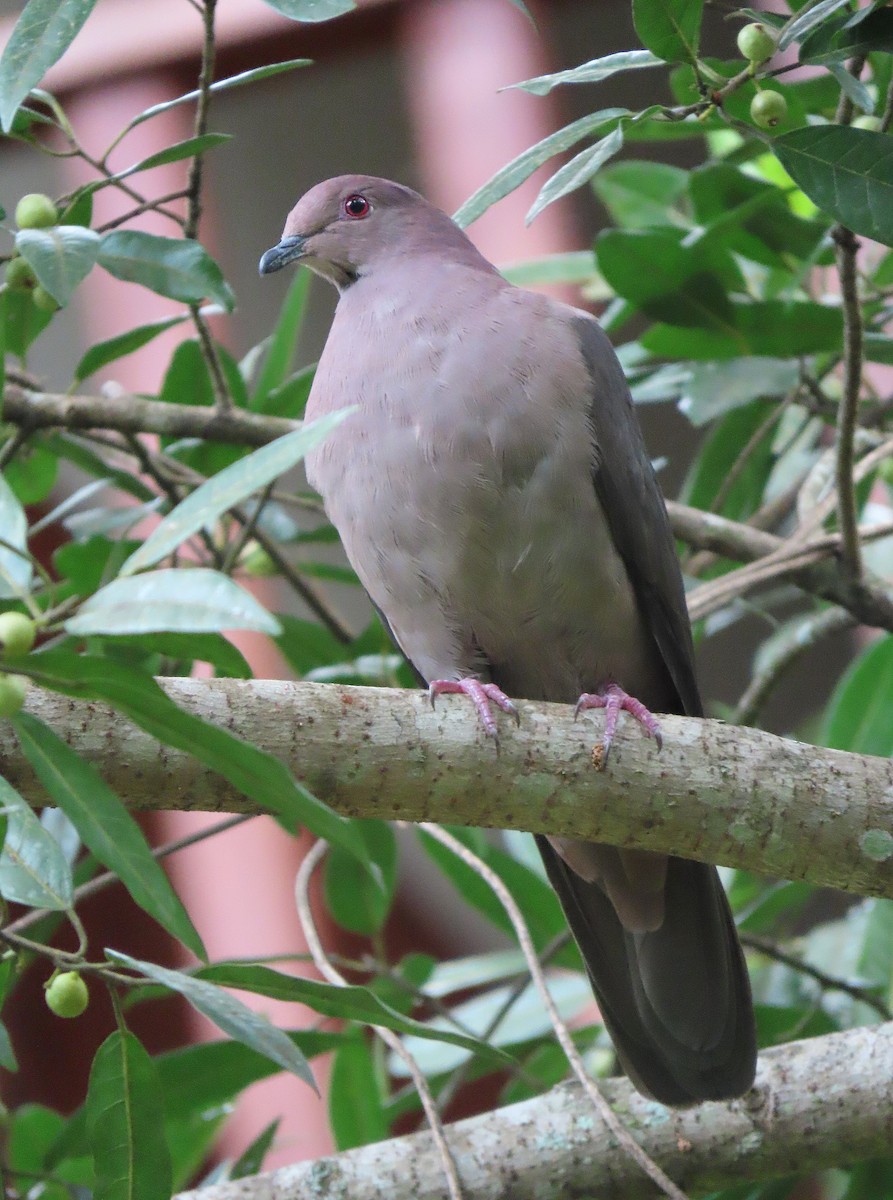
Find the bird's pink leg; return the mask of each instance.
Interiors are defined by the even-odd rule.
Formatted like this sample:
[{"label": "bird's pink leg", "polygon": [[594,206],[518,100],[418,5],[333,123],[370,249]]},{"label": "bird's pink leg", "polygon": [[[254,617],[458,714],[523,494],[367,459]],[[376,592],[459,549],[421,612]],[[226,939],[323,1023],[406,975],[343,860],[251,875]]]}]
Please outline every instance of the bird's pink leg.
[{"label": "bird's pink leg", "polygon": [[506,694],[493,683],[483,682],[475,678],[468,677],[458,680],[439,679],[430,681],[428,691],[432,706],[437,696],[443,694],[465,694],[472,700],[484,729],[489,736],[498,739],[498,731],[490,706],[491,702],[504,712],[514,716],[516,723],[520,723],[520,717],[516,707]]},{"label": "bird's pink leg", "polygon": [[662,737],[659,723],[647,707],[640,701],[627,693],[616,683],[612,681],[607,684],[596,693],[583,693],[578,699],[575,710],[575,717],[584,709],[605,708],[605,727],[601,746],[600,765],[602,769],[606,764],[617,726],[620,712],[626,710],[656,742],[659,751],[662,747]]}]

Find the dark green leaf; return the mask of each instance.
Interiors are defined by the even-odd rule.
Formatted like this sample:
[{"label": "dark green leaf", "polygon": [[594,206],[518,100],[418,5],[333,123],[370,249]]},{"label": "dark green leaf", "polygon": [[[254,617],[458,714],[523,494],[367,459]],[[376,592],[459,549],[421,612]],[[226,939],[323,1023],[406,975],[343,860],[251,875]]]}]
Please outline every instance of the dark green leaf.
[{"label": "dark green leaf", "polygon": [[133,653],[186,663],[203,662],[213,666],[218,677],[247,679],[252,677],[251,668],[239,649],[224,637],[218,634],[182,634],[166,632],[136,636],[106,637],[103,642],[102,651],[114,657],[120,652]]},{"label": "dark green leaf", "polygon": [[5,1165],[14,1171],[39,1173],[44,1167],[46,1153],[63,1130],[64,1120],[59,1113],[38,1104],[23,1104],[10,1112],[11,1124],[8,1142],[5,1153]]},{"label": "dark green leaf", "polygon": [[782,30],[777,42],[777,48],[780,52],[795,42],[801,42],[811,31],[824,22],[829,15],[849,2],[849,0],[821,0],[814,4],[805,6],[805,10],[798,13],[793,17]]},{"label": "dark green leaf", "polygon": [[0,1065],[3,1069],[14,1073],[18,1071],[18,1064],[12,1044],[6,1026],[0,1023]]},{"label": "dark green leaf", "polygon": [[73,883],[70,867],[58,842],[43,826],[30,807],[5,779],[0,776],[0,807],[6,811],[7,830],[0,858],[0,893],[5,899],[33,907],[60,911],[71,908],[73,903]]},{"label": "dark green leaf", "polygon": [[544,184],[525,218],[527,224],[533,221],[538,214],[550,204],[580,187],[591,179],[605,162],[619,152],[623,144],[623,128],[619,125],[605,137],[577,155],[561,168]]},{"label": "dark green leaf", "polygon": [[212,406],[214,402],[213,386],[205,359],[197,339],[188,339],[179,343],[173,353],[166,371],[159,396],[164,403]]},{"label": "dark green leaf", "polygon": [[79,32],[94,7],[95,0],[30,0],[18,19],[0,58],[0,125],[6,134],[10,131],[19,105],[52,65],[60,58]]},{"label": "dark green leaf", "polygon": [[695,62],[697,58],[703,4],[703,0],[633,0],[633,19],[637,33],[643,44],[660,59],[670,62],[688,61]]},{"label": "dark green leaf", "polygon": [[21,449],[14,459],[3,468],[5,479],[23,505],[39,504],[46,499],[55,484],[58,472],[58,459],[41,441],[32,441]]},{"label": "dark green leaf", "polygon": [[[867,647],[852,664],[835,689],[826,709],[818,738],[820,744],[833,748],[887,757],[893,754],[893,724],[890,720],[890,698],[893,693],[893,637],[885,635]],[[888,832],[889,846],[887,856],[893,856],[893,838]]]},{"label": "dark green leaf", "polygon": [[200,155],[232,139],[232,134],[214,133],[207,133],[202,135],[189,138],[171,145],[157,152],[121,171],[115,173],[114,180],[121,180],[137,173],[157,167]]},{"label": "dark green leaf", "polygon": [[529,79],[511,86],[538,95],[545,95],[559,84],[590,84],[599,82],[620,71],[658,66],[662,65],[662,60],[656,57],[647,50],[633,50],[610,54],[572,69]]},{"label": "dark green leaf", "polygon": [[138,283],[163,296],[189,304],[199,303],[208,298],[230,312],[234,305],[234,297],[217,264],[199,243],[190,239],[172,239],[136,230],[115,230],[102,236],[98,262],[110,273],[121,280]]},{"label": "dark green leaf", "polygon": [[324,416],[313,422],[264,446],[236,462],[202,484],[165,517],[143,544],[124,565],[121,575],[129,575],[153,565],[177,548],[182,542],[203,527],[214,523],[222,514],[271,482],[302,459],[307,452],[321,442],[354,409],[344,409]]},{"label": "dark green leaf", "polygon": [[612,108],[581,118],[542,140],[522,153],[500,170],[465,202],[455,214],[453,219],[461,228],[465,228],[478,218],[493,204],[513,191],[550,158],[567,150],[586,136],[602,131],[623,116],[632,115],[629,109]]},{"label": "dark green leaf", "polygon": [[359,934],[372,935],[380,931],[389,913],[396,886],[397,848],[392,827],[384,821],[363,820],[354,822],[354,826],[366,845],[370,860],[378,869],[377,875],[357,871],[355,858],[340,849],[330,849],[325,866],[325,894],[327,907],[334,918],[342,927]]},{"label": "dark green leaf", "polygon": [[317,365],[313,364],[299,370],[282,384],[268,393],[264,401],[263,411],[271,415],[294,419],[302,418],[307,404]]},{"label": "dark green leaf", "polygon": [[132,329],[123,334],[92,346],[82,357],[75,370],[74,379],[76,383],[80,383],[106,365],[136,351],[162,333],[186,320],[186,316],[182,315]]},{"label": "dark green leaf", "polygon": [[103,864],[118,875],[136,902],[199,957],[204,958],[205,952],[200,938],[162,868],[151,854],[139,827],[93,766],[79,756],[47,726],[33,715],[22,712],[12,721],[23,752],[52,799],[68,816],[83,841]]},{"label": "dark green leaf", "polygon": [[608,166],[593,179],[593,188],[616,224],[626,228],[636,228],[667,223],[669,212],[684,193],[688,184],[689,173],[680,168],[663,163],[632,160],[628,160]]},{"label": "dark green leaf", "polygon": [[354,0],[265,0],[266,3],[284,16],[294,20],[308,23],[323,22],[339,16],[352,10],[356,7]]},{"label": "dark green leaf", "polygon": [[888,7],[881,7],[865,14],[865,19],[855,26],[848,27],[848,21],[844,18],[823,25],[815,30],[801,45],[799,58],[801,63],[827,65],[833,63],[841,63],[851,58],[877,51],[884,53],[893,53],[893,14]]},{"label": "dark green leaf", "polygon": [[276,326],[266,348],[262,367],[251,398],[250,406],[254,411],[269,412],[267,401],[269,394],[283,385],[290,373],[294,352],[304,315],[309,288],[310,272],[306,270],[297,270],[281,307]]},{"label": "dark green leaf", "polygon": [[849,1182],[840,1200],[878,1200],[882,1197],[893,1196],[893,1158],[884,1158],[861,1163],[852,1168]]},{"label": "dark green leaf", "polygon": [[341,845],[352,851],[361,863],[367,863],[365,846],[351,823],[335,813],[293,778],[285,765],[273,754],[265,752],[176,706],[151,678],[103,658],[53,650],[34,656],[32,673],[47,686],[70,695],[106,700],[156,739],[190,753],[229,781],[237,788],[273,814],[292,833],[302,824],[333,845]]},{"label": "dark green leaf", "polygon": [[423,1023],[404,1016],[376,997],[369,989],[359,986],[339,986],[282,973],[260,965],[230,963],[204,968],[197,975],[202,980],[210,980],[222,986],[246,990],[274,998],[306,1004],[321,1015],[386,1027],[397,1032],[450,1043],[505,1065],[506,1056],[481,1041],[450,1029],[431,1030]]},{"label": "dark green leaf", "polygon": [[888,244],[893,244],[893,138],[886,134],[843,126],[831,125],[799,129],[774,140],[773,149],[783,165],[804,193],[820,208],[857,234]]},{"label": "dark green leaf", "polygon": [[29,347],[52,320],[52,313],[37,308],[33,301],[31,291],[18,291],[0,290],[0,317],[3,323],[2,340],[7,353],[15,355],[25,365]]},{"label": "dark green leaf", "polygon": [[113,960],[182,995],[200,1012],[230,1036],[257,1051],[307,1083],[316,1091],[316,1085],[307,1060],[285,1032],[272,1025],[266,1018],[252,1010],[213,982],[131,957],[118,951],[105,951]]},{"label": "dark green leaf", "polygon": [[283,630],[276,640],[277,645],[299,677],[303,677],[307,672],[315,668],[343,661],[346,647],[327,629],[316,622],[297,618],[289,614],[278,613],[277,617]]},{"label": "dark green leaf", "polygon": [[172,1185],[170,1155],[164,1133],[163,1098],[157,1071],[153,1061],[133,1034],[116,1030],[102,1044],[96,1054],[91,1071],[87,1099],[88,1123],[96,1173],[95,1200],[170,1200]]},{"label": "dark green leaf", "polygon": [[60,305],[66,305],[78,284],[88,275],[97,260],[100,246],[100,236],[92,230],[76,225],[57,225],[49,229],[23,229],[16,234],[16,247],[32,268],[39,282]]},{"label": "dark green leaf", "polygon": [[278,622],[250,593],[227,576],[215,570],[198,568],[167,568],[132,577],[121,577],[111,582],[82,604],[77,614],[65,623],[66,631],[75,636],[102,634],[136,634],[165,631],[206,633],[234,629],[250,629],[276,636],[280,631]]},{"label": "dark green leaf", "polygon": [[[763,424],[773,408],[772,403],[757,401],[744,407],[736,409],[720,420],[711,433],[692,468],[683,491],[686,502],[699,508],[710,510],[718,491],[724,484],[743,447]],[[773,429],[768,429],[760,444],[727,493],[721,512],[732,519],[743,520],[759,506],[772,461],[771,448]]]},{"label": "dark green leaf", "polygon": [[238,1158],[228,1172],[228,1180],[235,1180],[259,1173],[262,1168],[264,1159],[272,1145],[281,1122],[281,1118],[276,1118],[267,1125]]},{"label": "dark green leaf", "polygon": [[762,357],[797,356],[839,350],[842,338],[842,317],[838,308],[811,302],[772,301],[732,303],[734,333],[702,329],[685,329],[664,324],[652,326],[641,338],[642,345],[654,356],[675,359],[727,359],[743,355]]},{"label": "dark green leaf", "polygon": [[363,1039],[358,1038],[343,1042],[333,1058],[329,1087],[329,1113],[335,1148],[339,1151],[386,1140],[389,1134],[389,1124],[383,1109],[379,1080],[368,1043]]}]

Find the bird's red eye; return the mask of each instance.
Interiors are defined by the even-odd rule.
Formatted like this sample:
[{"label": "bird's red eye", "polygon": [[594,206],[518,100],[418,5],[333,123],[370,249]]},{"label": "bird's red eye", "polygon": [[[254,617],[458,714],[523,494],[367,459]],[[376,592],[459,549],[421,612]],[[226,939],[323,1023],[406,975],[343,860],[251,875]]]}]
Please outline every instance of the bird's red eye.
[{"label": "bird's red eye", "polygon": [[345,216],[354,219],[361,219],[368,215],[371,210],[371,207],[367,199],[361,194],[353,194],[346,198],[343,203],[343,209]]}]

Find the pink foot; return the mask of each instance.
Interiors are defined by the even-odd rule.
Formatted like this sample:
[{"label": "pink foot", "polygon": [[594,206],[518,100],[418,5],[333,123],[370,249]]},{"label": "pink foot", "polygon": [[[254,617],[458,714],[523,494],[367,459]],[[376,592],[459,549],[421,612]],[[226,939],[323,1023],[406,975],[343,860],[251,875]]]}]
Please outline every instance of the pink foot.
[{"label": "pink foot", "polygon": [[604,733],[601,745],[598,765],[602,768],[606,765],[621,711],[626,710],[656,742],[659,751],[662,747],[662,737],[658,721],[644,704],[624,691],[617,683],[610,682],[597,693],[583,693],[578,699],[575,710],[575,719],[581,710],[603,708],[606,712]]},{"label": "pink foot", "polygon": [[456,681],[441,679],[430,681],[428,692],[433,707],[437,696],[443,694],[464,694],[471,698],[483,727],[488,735],[498,740],[497,726],[490,708],[491,702],[504,712],[514,716],[516,723],[520,724],[520,717],[516,707],[503,691],[492,683],[485,683],[470,677]]}]

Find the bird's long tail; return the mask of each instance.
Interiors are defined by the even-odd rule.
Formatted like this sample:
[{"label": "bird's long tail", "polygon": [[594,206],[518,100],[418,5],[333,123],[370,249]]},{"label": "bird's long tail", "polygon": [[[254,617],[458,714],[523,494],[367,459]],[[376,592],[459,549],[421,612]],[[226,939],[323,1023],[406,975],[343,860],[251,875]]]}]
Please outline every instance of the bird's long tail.
[{"label": "bird's long tail", "polygon": [[664,898],[664,917],[658,929],[642,932],[625,929],[611,901],[598,883],[585,881],[568,866],[545,837],[536,838],[551,883],[557,892],[587,968],[599,1007],[624,1069],[638,1089],[667,1105],[687,1105],[700,1101],[732,1098],[746,1092],[753,1082],[756,1057],[755,1032],[748,974],[727,900],[715,867],[674,857],[668,859]]}]

